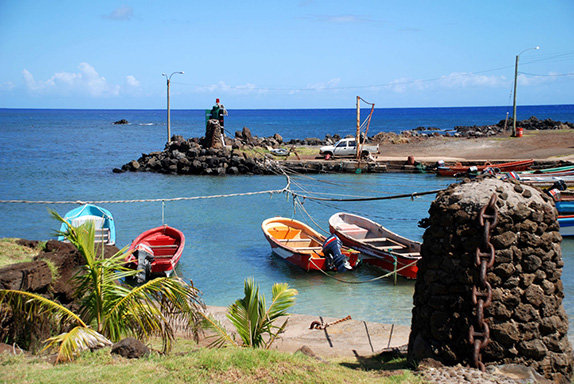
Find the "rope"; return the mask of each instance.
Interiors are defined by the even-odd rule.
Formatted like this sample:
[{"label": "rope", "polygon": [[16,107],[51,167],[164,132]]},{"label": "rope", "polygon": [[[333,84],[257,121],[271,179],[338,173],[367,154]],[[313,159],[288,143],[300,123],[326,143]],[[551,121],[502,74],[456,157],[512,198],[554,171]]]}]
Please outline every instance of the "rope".
[{"label": "rope", "polygon": [[432,194],[436,194],[444,189],[438,189],[440,190],[435,190],[423,192],[416,192],[409,194],[405,194],[386,196],[380,197],[358,198],[344,199],[324,198],[316,197],[305,195],[298,195],[297,193],[290,191],[293,197],[301,197],[305,199],[324,201],[336,201],[340,202],[353,201],[364,201],[383,200],[401,198],[409,197],[412,199],[417,196]]},{"label": "rope", "polygon": [[278,190],[272,190],[253,192],[204,196],[167,198],[145,199],[125,200],[107,200],[85,201],[80,200],[70,201],[43,201],[21,200],[0,200],[0,203],[13,203],[36,204],[89,204],[101,204],[124,203],[160,202],[171,201],[178,201],[193,200],[206,199],[219,198],[265,194],[271,194],[288,192],[292,193],[288,187]]},{"label": "rope", "polygon": [[351,281],[340,279],[334,276],[329,274],[323,270],[315,264],[312,258],[310,258],[310,262],[322,273],[327,276],[337,281],[348,284],[360,284],[367,283],[375,281],[392,276],[393,275],[397,275],[399,271],[403,270],[416,264],[418,260],[411,263],[394,271],[378,277],[372,279],[361,281]]}]

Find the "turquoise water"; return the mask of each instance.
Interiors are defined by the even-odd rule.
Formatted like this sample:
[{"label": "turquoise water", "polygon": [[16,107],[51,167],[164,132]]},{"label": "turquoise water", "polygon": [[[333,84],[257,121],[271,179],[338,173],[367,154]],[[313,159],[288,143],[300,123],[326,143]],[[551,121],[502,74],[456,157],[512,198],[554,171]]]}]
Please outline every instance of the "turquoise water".
[{"label": "turquoise water", "polygon": [[[143,230],[165,223],[180,229],[186,236],[186,248],[177,270],[178,275],[192,279],[208,305],[226,306],[242,296],[244,278],[253,277],[260,284],[263,292],[270,296],[272,283],[287,282],[300,292],[293,312],[321,316],[343,317],[350,315],[355,319],[410,325],[414,282],[399,279],[397,285],[388,279],[366,282],[383,274],[381,270],[366,265],[352,273],[337,276],[357,284],[346,284],[319,273],[307,273],[273,255],[260,227],[262,220],[274,216],[293,217],[309,223],[316,222],[318,231],[326,230],[328,217],[339,211],[347,211],[368,217],[407,237],[420,240],[424,231],[416,225],[427,213],[434,195],[414,199],[384,200],[364,202],[320,202],[306,199],[295,205],[293,197],[282,193],[264,194],[165,202],[103,203],[99,204],[113,213],[116,221],[118,247],[126,246]],[[165,139],[164,113],[160,111],[50,111],[0,110],[0,200],[13,199],[35,201],[81,201],[157,199],[222,195],[281,190],[288,184],[285,176],[196,177],[138,173],[113,174],[111,170],[139,157],[141,153],[162,150]],[[334,197],[381,196],[428,191],[446,187],[452,180],[424,174],[346,174],[293,177],[290,186],[297,194]],[[270,136],[277,131],[286,138],[323,137],[325,133],[340,133],[349,110],[325,110],[321,111],[238,111],[234,116],[232,110],[225,126],[249,126],[255,135]],[[58,225],[47,213],[50,208],[63,215],[77,204],[14,204],[0,203],[0,237],[17,237],[35,240],[51,239]],[[499,121],[499,110],[438,108],[434,109],[411,109],[407,119],[405,110],[385,110],[389,120],[403,126],[438,126],[432,122],[449,120],[440,127],[448,129],[461,124],[460,115],[475,120],[482,114],[486,124]],[[572,320],[574,312],[574,240],[563,241],[565,307]],[[202,111],[182,111],[172,122],[172,132],[178,133],[183,116],[187,116],[185,130],[198,133],[183,136],[201,136],[203,127]],[[573,107],[541,107],[554,120],[573,121]],[[315,113],[324,124],[314,130],[307,124]],[[111,123],[123,117],[133,123],[128,126],[116,126]],[[416,125],[410,125],[416,115]]]}]

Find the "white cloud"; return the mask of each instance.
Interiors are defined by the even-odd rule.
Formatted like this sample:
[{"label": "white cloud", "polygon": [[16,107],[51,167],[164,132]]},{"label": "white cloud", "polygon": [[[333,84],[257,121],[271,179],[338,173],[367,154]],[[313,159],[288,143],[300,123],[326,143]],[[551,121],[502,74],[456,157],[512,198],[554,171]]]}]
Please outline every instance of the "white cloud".
[{"label": "white cloud", "polygon": [[129,74],[126,78],[126,83],[129,87],[138,88],[140,87],[140,83],[134,76],[130,75]]},{"label": "white cloud", "polygon": [[341,79],[339,78],[334,78],[332,79],[331,79],[325,83],[319,83],[311,84],[307,86],[307,89],[314,90],[318,91],[327,90],[331,88],[336,88],[339,84]]},{"label": "white cloud", "polygon": [[454,72],[446,76],[442,76],[438,82],[441,86],[449,88],[479,87],[496,87],[505,86],[509,83],[505,76],[492,76],[478,75],[471,73]]},{"label": "white cloud", "polygon": [[14,89],[15,88],[15,84],[13,82],[9,81],[8,82],[2,83],[0,83],[0,91],[10,91]]},{"label": "white cloud", "polygon": [[123,21],[127,20],[131,20],[133,16],[133,8],[125,5],[115,9],[110,13],[106,15],[102,16],[102,17],[106,19]]},{"label": "white cloud", "polygon": [[56,73],[48,79],[44,81],[37,81],[34,77],[28,70],[24,69],[22,73],[28,91],[38,94],[62,94],[66,95],[87,94],[94,97],[119,96],[121,86],[108,83],[105,77],[99,75],[93,67],[87,63],[80,63],[78,67],[79,73],[61,72]]},{"label": "white cloud", "polygon": [[249,83],[244,84],[235,86],[231,86],[222,81],[215,84],[200,86],[195,89],[195,92],[200,93],[206,92],[210,93],[219,92],[230,95],[238,95],[259,94],[263,94],[267,93],[267,89],[261,89],[257,88],[255,84]]}]

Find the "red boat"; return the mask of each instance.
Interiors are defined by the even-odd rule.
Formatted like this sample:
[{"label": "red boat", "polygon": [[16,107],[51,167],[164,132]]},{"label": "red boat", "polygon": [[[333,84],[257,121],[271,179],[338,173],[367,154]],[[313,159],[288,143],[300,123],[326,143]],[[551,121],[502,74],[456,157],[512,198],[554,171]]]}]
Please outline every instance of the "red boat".
[{"label": "red boat", "polygon": [[[262,224],[262,228],[265,237],[271,246],[272,250],[275,254],[307,271],[314,270],[320,270],[327,271],[331,269],[323,251],[322,245],[327,238],[320,234],[307,225],[299,221],[292,219],[280,217],[275,217],[265,220]],[[346,249],[342,249],[341,252],[346,257],[351,268],[355,268],[358,264],[358,252],[353,250]]]},{"label": "red boat", "polygon": [[387,271],[392,272],[410,279],[415,279],[418,271],[417,263],[420,258],[421,243],[416,241],[405,238],[389,230],[381,225],[366,218],[348,213],[335,213],[329,220],[330,232],[336,234],[341,240],[343,244],[361,252],[362,259],[365,263],[377,266]]},{"label": "red boat", "polygon": [[185,237],[180,230],[164,225],[162,226],[148,230],[139,235],[132,243],[127,253],[126,260],[128,267],[139,270],[137,277],[138,282],[142,282],[152,276],[170,276],[174,270],[182,254],[185,244]]},{"label": "red boat", "polygon": [[462,164],[458,163],[452,166],[442,166],[437,168],[438,175],[443,176],[461,176],[468,173],[477,172],[481,172],[488,168],[492,168],[498,173],[503,173],[515,171],[524,171],[534,164],[534,160],[530,159],[531,160],[524,160],[504,163],[494,164],[487,162],[483,165],[463,166]]}]

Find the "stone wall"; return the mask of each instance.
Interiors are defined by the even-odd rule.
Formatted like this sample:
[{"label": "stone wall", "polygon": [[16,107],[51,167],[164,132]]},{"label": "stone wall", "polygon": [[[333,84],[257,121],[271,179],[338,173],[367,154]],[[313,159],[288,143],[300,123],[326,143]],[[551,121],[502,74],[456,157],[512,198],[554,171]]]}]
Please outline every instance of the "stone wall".
[{"label": "stone wall", "polygon": [[557,221],[557,212],[551,199],[538,189],[513,181],[503,181],[493,178],[485,178],[454,184],[438,194],[429,211],[430,216],[424,223],[427,227],[424,236],[414,297],[414,305],[409,348],[409,359],[414,362],[430,357],[447,365],[474,365],[474,349],[469,340],[469,329],[477,323],[477,306],[472,299],[473,286],[478,285],[480,272],[475,263],[476,251],[483,242],[483,229],[478,221],[478,213],[494,193],[497,198],[498,223],[490,230],[490,241],[495,251],[494,265],[486,272],[486,281],[492,286],[492,303],[484,308],[484,319],[490,331],[489,342],[481,352],[481,361],[485,364],[521,364],[530,366],[546,377],[561,382],[569,382],[573,372],[572,347],[567,338],[568,322],[562,303],[564,295],[561,277],[563,262],[561,256],[559,227]]},{"label": "stone wall", "polygon": [[[70,281],[79,268],[85,264],[84,258],[72,244],[50,239],[45,245],[43,249],[32,261],[13,264],[0,268],[0,289],[19,290],[34,293],[68,306],[73,305],[75,287]],[[0,340],[9,344],[15,343],[20,347],[32,351],[38,351],[42,346],[43,340],[50,336],[50,330],[47,324],[27,324],[21,319],[13,317],[12,313],[4,307],[0,311]],[[116,246],[105,246],[104,257],[108,258],[120,251]],[[19,240],[20,244],[34,248],[38,243],[37,241]],[[55,270],[55,274],[50,267],[49,262]]]}]

